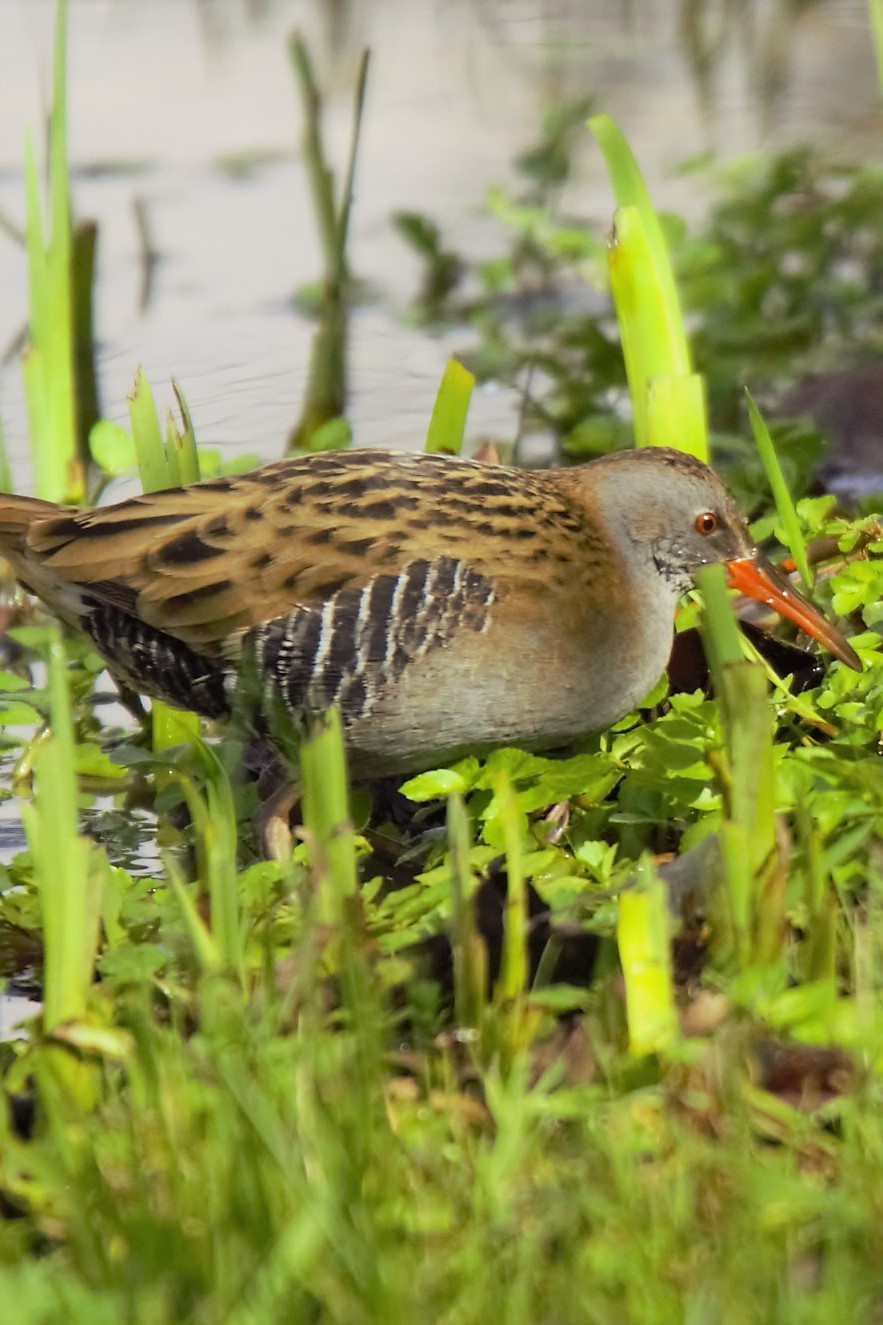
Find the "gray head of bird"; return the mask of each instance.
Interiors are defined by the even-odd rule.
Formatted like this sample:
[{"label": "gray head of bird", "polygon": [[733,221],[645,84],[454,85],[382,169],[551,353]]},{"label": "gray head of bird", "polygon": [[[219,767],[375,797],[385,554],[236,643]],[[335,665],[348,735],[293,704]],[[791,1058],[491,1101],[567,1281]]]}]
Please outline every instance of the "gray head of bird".
[{"label": "gray head of bird", "polygon": [[846,640],[759,550],[731,493],[708,466],[678,450],[652,447],[612,454],[582,467],[575,484],[616,553],[616,559],[624,572],[676,597],[690,589],[695,571],[709,564],[725,564],[732,588],[775,609],[821,643],[830,653],[855,670],[861,671],[861,661]]}]

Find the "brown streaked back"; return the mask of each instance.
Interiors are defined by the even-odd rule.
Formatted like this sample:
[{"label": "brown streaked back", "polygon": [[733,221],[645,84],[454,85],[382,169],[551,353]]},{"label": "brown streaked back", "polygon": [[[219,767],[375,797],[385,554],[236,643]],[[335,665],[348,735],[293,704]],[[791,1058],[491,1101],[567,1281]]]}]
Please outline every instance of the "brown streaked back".
[{"label": "brown streaked back", "polygon": [[547,476],[433,455],[363,451],[327,454],[273,463],[251,473],[140,496],[90,511],[39,507],[15,533],[27,583],[35,583],[27,568],[39,566],[40,594],[53,604],[45,585],[52,580],[86,588],[94,599],[127,610],[198,649],[229,652],[229,641],[252,626],[283,616],[299,605],[319,605],[344,589],[360,590],[378,574],[398,574],[412,562],[446,556],[495,575],[503,593],[508,582],[543,593],[553,578],[568,583],[594,538],[577,504]]}]

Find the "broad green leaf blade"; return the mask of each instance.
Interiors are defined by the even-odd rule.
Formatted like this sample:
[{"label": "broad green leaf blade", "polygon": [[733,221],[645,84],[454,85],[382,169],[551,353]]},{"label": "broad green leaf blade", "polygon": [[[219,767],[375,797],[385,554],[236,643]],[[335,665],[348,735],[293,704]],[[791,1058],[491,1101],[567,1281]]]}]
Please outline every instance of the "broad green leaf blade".
[{"label": "broad green leaf blade", "polygon": [[425,449],[428,453],[443,452],[458,455],[462,448],[468,411],[475,378],[458,360],[451,359],[446,366],[436,397],[428,430]]},{"label": "broad green leaf blade", "polygon": [[143,370],[139,368],[137,372],[134,387],[128,398],[132,433],[142,485],[145,492],[158,491],[175,485],[177,478],[177,470],[173,463],[171,466],[163,444],[159,421],[152,391]]},{"label": "broad green leaf blade", "polygon": [[613,238],[608,253],[611,288],[615,299],[634,410],[636,444],[674,445],[708,461],[706,412],[701,384],[685,388],[661,387],[651,413],[648,395],[655,378],[692,377],[692,363],[677,290],[664,235],[632,151],[617,125],[606,114],[593,117],[587,122],[604,155],[618,207]]}]

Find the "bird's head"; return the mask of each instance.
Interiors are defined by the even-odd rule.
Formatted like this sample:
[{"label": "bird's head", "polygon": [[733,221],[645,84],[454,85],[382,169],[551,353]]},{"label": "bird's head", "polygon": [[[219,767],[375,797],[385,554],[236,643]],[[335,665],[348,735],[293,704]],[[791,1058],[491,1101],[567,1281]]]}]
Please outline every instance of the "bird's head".
[{"label": "bird's head", "polygon": [[[850,667],[860,672],[862,663],[846,640],[758,549],[732,495],[708,466],[681,451],[650,447],[610,455],[570,472],[576,476],[581,469],[587,480],[585,491],[619,556],[649,577],[658,576],[678,596],[690,587],[694,573],[705,565],[722,563],[727,567],[730,585],[789,618]],[[585,480],[576,479],[577,491]]]}]

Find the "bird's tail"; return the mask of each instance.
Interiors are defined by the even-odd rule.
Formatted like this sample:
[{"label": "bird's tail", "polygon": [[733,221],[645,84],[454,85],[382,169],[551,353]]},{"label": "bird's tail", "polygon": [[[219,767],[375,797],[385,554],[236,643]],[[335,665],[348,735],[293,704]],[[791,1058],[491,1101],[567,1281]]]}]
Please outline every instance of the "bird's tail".
[{"label": "bird's tail", "polygon": [[0,493],[0,555],[14,558],[24,551],[28,529],[35,520],[49,518],[62,512],[65,508],[51,502],[37,498],[4,493]]}]

